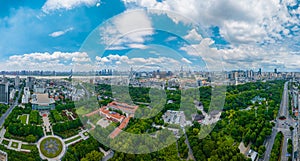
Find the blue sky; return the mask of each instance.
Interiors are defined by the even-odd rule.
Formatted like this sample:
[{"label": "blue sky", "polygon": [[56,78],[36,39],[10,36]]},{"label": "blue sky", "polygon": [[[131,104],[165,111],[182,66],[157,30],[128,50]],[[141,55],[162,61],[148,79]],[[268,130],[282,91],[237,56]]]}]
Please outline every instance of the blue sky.
[{"label": "blue sky", "polygon": [[132,66],[138,68],[143,65],[159,65],[166,69],[183,66],[196,70],[207,68],[211,70],[254,69],[262,68],[269,71],[277,68],[282,71],[298,71],[300,67],[299,39],[300,9],[297,0],[246,0],[241,2],[233,0],[210,0],[206,1],[190,0],[85,0],[21,0],[0,0],[0,57],[1,70],[70,70],[75,66],[79,69],[91,70],[97,68],[103,68],[118,67],[124,69]]}]

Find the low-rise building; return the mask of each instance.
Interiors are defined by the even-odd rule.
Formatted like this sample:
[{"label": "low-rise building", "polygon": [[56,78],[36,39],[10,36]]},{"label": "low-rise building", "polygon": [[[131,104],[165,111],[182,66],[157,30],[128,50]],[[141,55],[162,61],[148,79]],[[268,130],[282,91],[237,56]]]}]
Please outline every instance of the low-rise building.
[{"label": "low-rise building", "polygon": [[114,122],[119,122],[121,123],[125,118],[125,116],[121,115],[120,114],[113,111],[108,111],[110,110],[106,107],[102,107],[100,110],[100,115],[105,117],[109,120],[110,120]]},{"label": "low-rise building", "polygon": [[250,149],[247,154],[248,159],[249,158],[251,158],[252,161],[256,161],[258,157],[258,153],[255,151]]},{"label": "low-rise building", "polygon": [[263,101],[266,101],[266,99],[264,98],[259,97],[261,96],[256,96],[251,100],[252,104],[255,104],[257,101],[260,105]]},{"label": "low-rise building", "polygon": [[110,103],[106,106],[109,108],[116,110],[121,110],[121,111],[130,115],[130,114],[134,114],[135,112],[138,108],[138,106],[135,106],[129,105],[125,103],[120,103],[115,101]]},{"label": "low-rise building", "polygon": [[180,125],[185,126],[186,122],[186,120],[185,115],[183,111],[175,111],[169,110],[163,115],[163,119],[165,123],[173,124],[177,124]]},{"label": "low-rise building", "polygon": [[8,160],[8,156],[7,153],[1,150],[0,151],[0,161],[7,161]]}]

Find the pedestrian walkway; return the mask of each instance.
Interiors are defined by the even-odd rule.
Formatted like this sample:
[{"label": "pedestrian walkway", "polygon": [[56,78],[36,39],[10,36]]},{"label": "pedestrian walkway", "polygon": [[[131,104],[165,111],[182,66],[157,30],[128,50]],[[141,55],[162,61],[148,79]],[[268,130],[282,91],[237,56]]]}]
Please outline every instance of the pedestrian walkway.
[{"label": "pedestrian walkway", "polygon": [[42,116],[43,124],[44,135],[47,135],[45,134],[51,132],[51,126],[50,122],[49,117],[48,118],[49,112],[47,111],[41,111],[40,114]]},{"label": "pedestrian walkway", "polygon": [[[0,132],[0,143],[6,147],[6,148],[17,151],[26,152],[31,152],[31,150],[26,149],[22,149],[22,145],[35,145],[35,143],[29,143],[17,140],[12,139],[8,139],[4,137],[5,133],[6,133],[6,129],[4,128],[2,128]],[[5,142],[4,141],[9,143],[7,145],[3,143]]]},{"label": "pedestrian walkway", "polygon": [[67,138],[62,141],[67,142],[78,137],[81,137],[69,143],[66,143],[67,147],[68,146],[72,145],[82,140],[87,140],[89,137],[89,135],[85,135],[88,131],[89,130],[84,130],[78,133],[78,134],[71,137]]},{"label": "pedestrian walkway", "polygon": [[[35,143],[31,143],[23,142],[18,140],[3,138],[1,138],[1,144],[5,146],[7,149],[23,152],[31,152],[31,150],[26,149],[22,149],[22,145],[36,145]],[[8,145],[4,144],[3,142],[4,140],[8,142]]]}]

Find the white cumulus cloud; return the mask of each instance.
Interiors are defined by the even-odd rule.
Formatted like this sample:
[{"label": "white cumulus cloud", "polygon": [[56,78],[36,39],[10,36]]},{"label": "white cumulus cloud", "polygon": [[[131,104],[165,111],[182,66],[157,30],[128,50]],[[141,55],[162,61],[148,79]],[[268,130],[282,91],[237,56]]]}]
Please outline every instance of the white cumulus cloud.
[{"label": "white cumulus cloud", "polygon": [[47,0],[45,4],[43,5],[42,10],[46,13],[56,10],[63,9],[69,10],[82,5],[91,6],[96,6],[94,5],[100,6],[97,4],[101,1],[97,0]]},{"label": "white cumulus cloud", "polygon": [[154,32],[152,28],[152,24],[151,21],[147,15],[144,11],[126,11],[126,12],[120,15],[114,19],[99,28],[100,33],[101,37],[101,43],[107,45],[109,49],[113,49],[136,48],[141,48],[143,49],[147,47],[143,44],[146,40],[147,36],[151,36]]},{"label": "white cumulus cloud", "polygon": [[79,70],[80,69],[85,70],[89,67],[88,70],[89,69],[93,66],[89,57],[87,53],[83,52],[56,52],[50,53],[47,52],[43,53],[34,53],[19,55],[11,55],[7,61],[2,63],[1,69],[4,70],[47,70],[66,71],[71,69],[75,65],[80,66]]},{"label": "white cumulus cloud", "polygon": [[122,0],[129,7],[133,3],[141,7],[145,7],[151,9],[157,9],[169,13],[167,14],[174,22],[178,23],[178,21],[186,21],[179,17],[175,14],[171,14],[166,11],[170,11],[191,19],[203,25],[203,27],[208,28],[212,26],[218,26],[220,29],[220,34],[228,41],[233,44],[242,44],[270,42],[280,40],[284,37],[278,33],[283,33],[285,36],[289,34],[288,27],[299,23],[299,19],[295,16],[292,16],[287,6],[295,4],[295,0],[285,0],[281,1],[277,0],[245,0],[241,1],[231,0],[208,0],[204,1],[198,0],[166,0],[159,2],[155,0]]},{"label": "white cumulus cloud", "polygon": [[54,37],[58,37],[63,35],[67,33],[68,32],[72,31],[73,30],[72,26],[71,28],[66,29],[62,31],[56,31],[50,34],[49,35],[49,36]]}]

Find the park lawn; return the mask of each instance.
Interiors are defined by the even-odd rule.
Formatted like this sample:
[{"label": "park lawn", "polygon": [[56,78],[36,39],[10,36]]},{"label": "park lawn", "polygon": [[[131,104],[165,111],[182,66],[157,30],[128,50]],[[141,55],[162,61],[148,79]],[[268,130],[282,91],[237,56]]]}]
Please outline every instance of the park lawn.
[{"label": "park lawn", "polygon": [[82,137],[78,136],[65,142],[65,144],[71,143],[72,142],[81,138]]},{"label": "park lawn", "polygon": [[22,144],[21,147],[23,149],[30,150],[34,150],[36,147],[36,145],[24,144]]},{"label": "park lawn", "polygon": [[83,106],[79,108],[76,108],[76,113],[79,115],[84,115],[89,113],[92,112],[88,110]]},{"label": "park lawn", "polygon": [[92,122],[95,126],[99,120],[103,118],[104,117],[100,116],[97,112],[97,114],[93,115],[87,118],[90,120],[91,124]]},{"label": "park lawn", "polygon": [[15,148],[18,148],[19,143],[15,142],[12,142],[11,146]]},{"label": "park lawn", "polygon": [[[86,114],[90,113],[96,110],[98,110],[98,108],[89,108],[85,106],[80,106],[82,107],[76,107],[76,109],[75,113],[80,116],[82,116]],[[98,105],[97,103],[96,106]],[[91,104],[90,106],[92,106]]]},{"label": "park lawn", "polygon": [[4,141],[3,139],[2,144],[7,145],[9,144],[9,141],[5,140]]},{"label": "park lawn", "polygon": [[27,115],[21,115],[20,117],[19,115],[19,121],[20,119],[22,124],[26,124],[27,119]]}]

